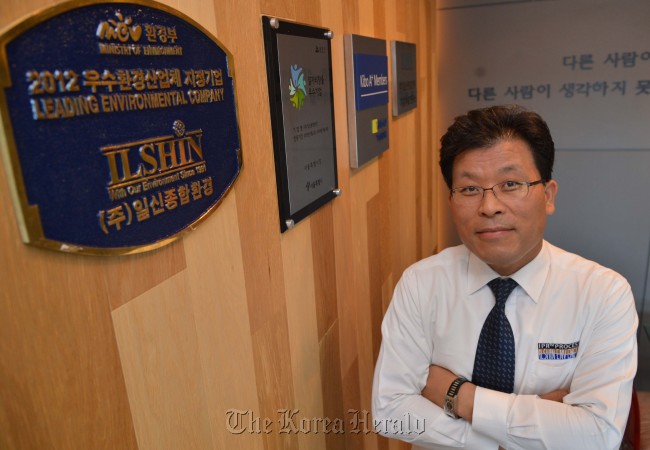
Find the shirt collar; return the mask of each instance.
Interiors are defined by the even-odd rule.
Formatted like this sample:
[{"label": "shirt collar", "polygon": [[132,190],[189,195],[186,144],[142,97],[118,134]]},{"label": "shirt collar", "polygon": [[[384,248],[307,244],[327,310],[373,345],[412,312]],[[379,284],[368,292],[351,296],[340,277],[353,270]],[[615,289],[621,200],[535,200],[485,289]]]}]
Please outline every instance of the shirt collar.
[{"label": "shirt collar", "polygon": [[[539,253],[532,261],[510,276],[513,279],[522,287],[535,303],[537,303],[541,294],[543,286],[549,270],[550,259],[547,241],[543,241],[543,246]],[[468,263],[468,277],[467,279],[468,295],[475,293],[493,279],[500,276],[491,268],[474,254],[470,252]]]}]

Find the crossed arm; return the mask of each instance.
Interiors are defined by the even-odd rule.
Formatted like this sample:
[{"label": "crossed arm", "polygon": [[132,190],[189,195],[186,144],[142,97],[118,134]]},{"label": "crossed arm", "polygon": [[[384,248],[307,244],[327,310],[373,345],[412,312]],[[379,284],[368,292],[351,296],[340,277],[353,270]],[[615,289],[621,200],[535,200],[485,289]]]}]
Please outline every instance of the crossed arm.
[{"label": "crossed arm", "polygon": [[613,299],[591,332],[580,361],[565,390],[522,394],[506,394],[465,383],[460,387],[458,410],[461,419],[455,420],[445,415],[441,407],[448,388],[458,374],[468,377],[468,373],[455,373],[438,365],[431,365],[432,341],[423,331],[422,315],[418,303],[405,288],[393,300],[399,302],[398,311],[389,311],[382,326],[383,342],[376,369],[373,391],[373,415],[376,420],[402,418],[423,421],[426,427],[416,433],[403,433],[399,430],[377,430],[382,434],[411,442],[427,448],[453,448],[484,449],[501,447],[527,449],[564,448],[615,449],[619,446],[629,410],[633,378],[636,370],[636,326],[638,322],[629,287],[617,291],[619,301]]},{"label": "crossed arm", "polygon": [[[426,385],[422,391],[422,396],[426,398],[442,409],[443,408],[444,400],[448,388],[457,377],[454,373],[440,366],[430,365],[429,372]],[[457,395],[457,415],[471,424],[472,421],[475,395],[477,386],[468,381],[462,385]],[[560,389],[538,396],[542,399],[561,403],[569,391],[565,389]]]}]

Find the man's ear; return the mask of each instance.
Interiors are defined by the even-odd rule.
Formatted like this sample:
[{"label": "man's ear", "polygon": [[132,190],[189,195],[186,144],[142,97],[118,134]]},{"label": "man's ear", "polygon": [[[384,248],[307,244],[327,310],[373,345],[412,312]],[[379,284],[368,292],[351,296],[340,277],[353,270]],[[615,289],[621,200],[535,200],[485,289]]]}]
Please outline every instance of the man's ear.
[{"label": "man's ear", "polygon": [[549,180],[545,185],[545,186],[546,212],[547,215],[552,215],[555,211],[555,199],[557,194],[558,188],[558,183],[554,180]]}]

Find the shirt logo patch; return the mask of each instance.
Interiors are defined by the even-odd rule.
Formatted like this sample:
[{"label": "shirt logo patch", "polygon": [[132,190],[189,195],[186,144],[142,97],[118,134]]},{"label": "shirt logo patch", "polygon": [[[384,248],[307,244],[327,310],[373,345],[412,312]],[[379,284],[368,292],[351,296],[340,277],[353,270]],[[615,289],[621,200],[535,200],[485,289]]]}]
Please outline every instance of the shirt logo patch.
[{"label": "shirt logo patch", "polygon": [[562,360],[575,358],[579,347],[579,341],[576,342],[563,344],[564,343],[538,343],[538,360]]}]

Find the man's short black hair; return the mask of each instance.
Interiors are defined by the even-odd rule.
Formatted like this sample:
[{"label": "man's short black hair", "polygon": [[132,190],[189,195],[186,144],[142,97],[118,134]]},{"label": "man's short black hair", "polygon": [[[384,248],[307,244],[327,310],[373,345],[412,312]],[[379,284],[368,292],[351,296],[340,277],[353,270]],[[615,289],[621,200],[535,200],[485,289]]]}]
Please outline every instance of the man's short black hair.
[{"label": "man's short black hair", "polygon": [[527,143],[532,151],[535,164],[540,173],[543,180],[547,181],[551,179],[555,152],[554,143],[547,125],[540,115],[517,105],[507,105],[471,110],[466,114],[455,118],[454,122],[448,129],[441,139],[440,159],[439,164],[446,184],[451,190],[454,159],[465,150],[491,147],[501,140],[508,139],[520,139]]}]

